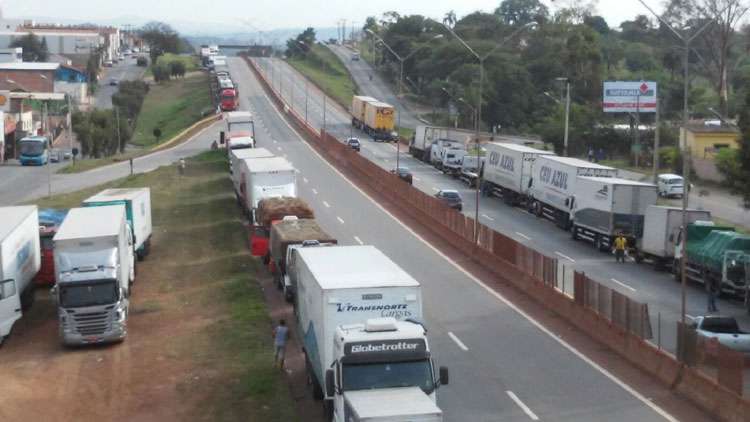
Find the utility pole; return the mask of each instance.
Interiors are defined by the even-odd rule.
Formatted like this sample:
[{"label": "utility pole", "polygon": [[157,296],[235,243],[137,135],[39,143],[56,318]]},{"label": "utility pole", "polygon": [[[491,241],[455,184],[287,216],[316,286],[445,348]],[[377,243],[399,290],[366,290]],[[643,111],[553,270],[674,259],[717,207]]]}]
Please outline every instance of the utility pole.
[{"label": "utility pole", "polygon": [[[43,101],[43,107],[42,126],[43,132],[46,136],[49,143],[48,150],[51,149],[52,144],[53,140],[51,134],[49,130],[48,113],[48,100]],[[51,197],[52,193],[51,178],[51,161],[48,153],[46,166],[47,168],[48,194],[48,197]]]},{"label": "utility pole", "polygon": [[637,169],[639,165],[640,145],[640,132],[639,128],[640,124],[640,90],[639,88],[636,98],[636,108],[635,121],[634,144],[634,164]]},{"label": "utility pole", "polygon": [[660,135],[659,116],[660,103],[657,90],[655,116],[654,148],[653,155],[653,183],[657,184],[658,180],[659,164]]},{"label": "utility pole", "polygon": [[118,144],[117,153],[121,152],[122,147],[121,143],[119,117],[119,109],[118,107],[114,107],[116,123],[117,138]]},{"label": "utility pole", "polygon": [[565,81],[566,83],[566,89],[565,112],[564,139],[564,143],[563,156],[568,156],[569,131],[570,102],[570,81],[567,77]]}]

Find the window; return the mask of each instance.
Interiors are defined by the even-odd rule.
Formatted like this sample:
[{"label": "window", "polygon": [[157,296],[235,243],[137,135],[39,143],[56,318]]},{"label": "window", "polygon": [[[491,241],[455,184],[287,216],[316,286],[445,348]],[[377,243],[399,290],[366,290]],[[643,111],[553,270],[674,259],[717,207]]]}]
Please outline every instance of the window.
[{"label": "window", "polygon": [[0,281],[0,300],[9,298],[15,295],[16,293],[15,281],[12,279]]}]

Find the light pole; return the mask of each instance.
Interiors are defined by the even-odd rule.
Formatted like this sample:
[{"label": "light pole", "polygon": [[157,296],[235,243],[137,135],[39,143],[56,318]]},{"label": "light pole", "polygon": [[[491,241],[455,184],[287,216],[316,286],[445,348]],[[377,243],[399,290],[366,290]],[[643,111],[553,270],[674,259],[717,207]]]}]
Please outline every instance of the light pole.
[{"label": "light pole", "polygon": [[[308,121],[308,83],[307,78],[304,78],[305,86],[305,123],[309,122]],[[302,46],[309,51],[309,46],[303,42],[299,40],[296,42],[298,43]]]},{"label": "light pole", "polygon": [[470,109],[471,109],[472,113],[472,127],[476,129],[477,122],[476,120],[477,116],[476,112],[476,108],[469,104],[463,97],[455,98],[446,88],[442,87],[441,86],[441,90],[447,94],[450,98],[456,102],[458,102],[462,103]]},{"label": "light pole", "polygon": [[564,82],[566,87],[565,108],[564,135],[563,156],[568,156],[569,130],[570,99],[570,82],[569,78],[565,77],[557,77],[556,81]]},{"label": "light pole", "polygon": [[[689,192],[689,185],[690,157],[687,142],[688,110],[688,84],[689,62],[690,43],[707,28],[714,23],[714,17],[709,18],[707,22],[690,36],[686,34],[682,34],[676,30],[660,16],[653,11],[643,0],[638,0],[642,5],[683,42],[684,46],[683,66],[684,70],[683,99],[682,145],[683,167],[683,189],[682,212],[682,231],[683,235],[682,244],[682,257],[680,261],[681,287],[681,322],[684,328],[686,321],[686,264],[687,227],[688,223],[687,212]],[[685,358],[682,354],[684,351],[682,345],[678,345],[680,358]],[[716,14],[722,14],[732,3]]]},{"label": "light pole", "polygon": [[[498,43],[488,52],[482,56],[473,49],[447,25],[441,23],[441,25],[449,31],[470,53],[476,57],[479,62],[479,91],[477,100],[476,119],[476,144],[477,154],[479,154],[480,126],[482,106],[484,71],[484,63],[487,58],[508,41],[521,32],[526,29],[536,25],[536,22],[530,22],[520,27]],[[475,221],[474,219],[474,242],[478,242],[479,206],[479,197],[481,182],[481,170],[479,171],[480,176],[477,181],[476,186]]]}]

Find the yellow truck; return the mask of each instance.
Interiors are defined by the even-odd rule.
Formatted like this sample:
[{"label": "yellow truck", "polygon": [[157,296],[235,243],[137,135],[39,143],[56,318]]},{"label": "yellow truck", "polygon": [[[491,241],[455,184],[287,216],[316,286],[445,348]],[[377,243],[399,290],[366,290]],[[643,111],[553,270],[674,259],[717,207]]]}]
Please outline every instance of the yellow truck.
[{"label": "yellow truck", "polygon": [[353,96],[351,111],[352,117],[352,125],[360,129],[369,135],[375,140],[381,140],[392,141],[397,139],[397,135],[394,131],[395,126],[394,122],[395,116],[395,111],[394,107],[386,103],[381,102],[371,97],[361,96]]}]

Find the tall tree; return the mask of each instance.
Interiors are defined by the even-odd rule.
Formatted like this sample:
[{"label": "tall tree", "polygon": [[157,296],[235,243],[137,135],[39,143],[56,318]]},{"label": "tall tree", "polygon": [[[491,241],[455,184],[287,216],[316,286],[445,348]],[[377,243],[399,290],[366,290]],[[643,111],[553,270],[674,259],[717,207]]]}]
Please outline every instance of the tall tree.
[{"label": "tall tree", "polygon": [[150,22],[143,26],[140,32],[143,40],[149,45],[151,62],[155,64],[159,56],[165,53],[179,53],[180,47],[180,39],[179,35],[172,27],[165,23],[161,22]]},{"label": "tall tree", "polygon": [[24,49],[22,54],[23,61],[34,62],[43,62],[47,60],[48,56],[46,41],[32,33],[29,33],[12,41],[9,46],[11,48],[15,48],[20,47]]},{"label": "tall tree", "polygon": [[741,142],[738,156],[740,168],[740,182],[734,185],[741,188],[745,205],[750,204],[750,90],[746,92],[745,105],[741,112],[738,121],[738,126],[740,130]]},{"label": "tall tree", "polygon": [[504,0],[494,13],[501,18],[506,25],[523,25],[535,21],[541,23],[547,21],[549,14],[548,8],[538,0]]},{"label": "tall tree", "polygon": [[454,10],[449,10],[451,11],[447,12],[443,19],[443,24],[444,24],[452,28],[456,23],[457,19],[456,14]]}]

